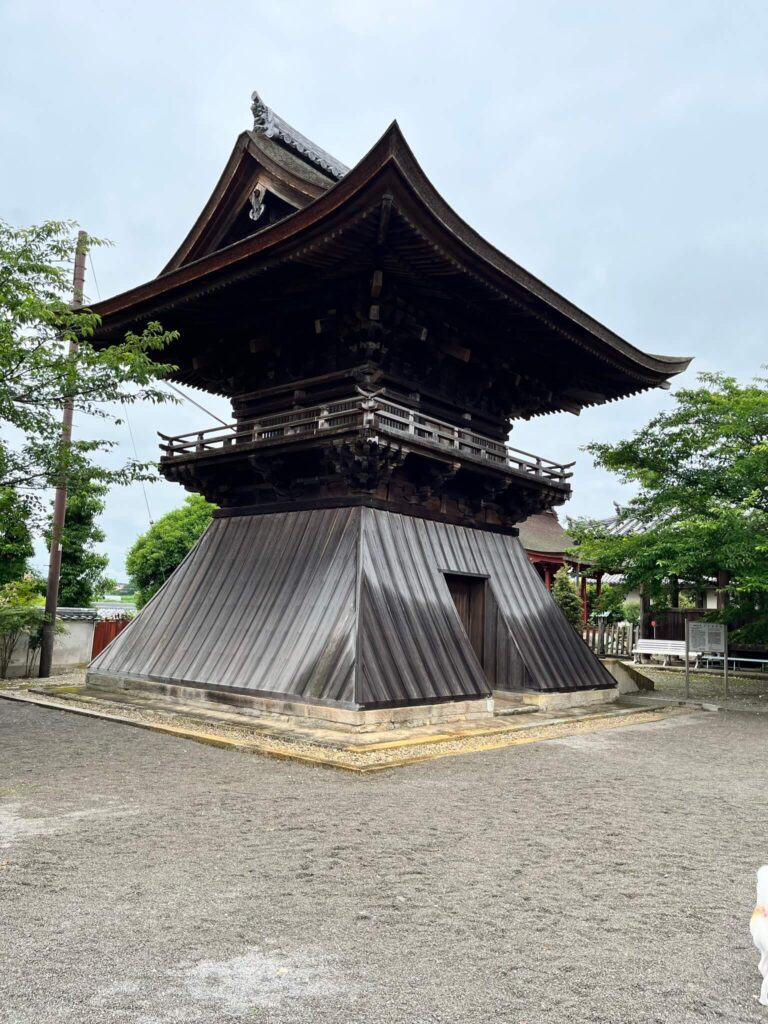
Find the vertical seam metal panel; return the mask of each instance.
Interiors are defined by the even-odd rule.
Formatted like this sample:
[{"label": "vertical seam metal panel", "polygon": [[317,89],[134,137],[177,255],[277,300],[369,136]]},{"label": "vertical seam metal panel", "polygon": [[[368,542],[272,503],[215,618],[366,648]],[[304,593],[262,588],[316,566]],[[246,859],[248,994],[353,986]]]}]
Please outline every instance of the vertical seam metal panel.
[{"label": "vertical seam metal panel", "polygon": [[446,572],[489,576],[487,614],[500,617],[494,625],[495,650],[486,652],[492,679],[501,674],[546,691],[612,685],[610,676],[563,617],[515,537],[365,508],[336,509],[216,519],[190,554],[138,617],[92,664],[97,671],[351,704],[406,703],[486,695],[491,688],[463,627],[444,578]]},{"label": "vertical seam metal panel", "polygon": [[489,694],[489,686],[461,624],[448,589],[429,545],[424,546],[423,520],[375,510],[365,510],[361,540],[363,551],[363,583],[359,621],[361,639],[359,703],[366,704],[435,700],[453,697],[477,697]]},{"label": "vertical seam metal panel", "polygon": [[134,623],[135,642],[111,645],[108,657],[99,657],[92,667],[105,674],[125,674],[265,693],[276,693],[349,703],[354,701],[353,689],[356,567],[359,514],[356,509],[335,509],[215,520],[186,561]]}]

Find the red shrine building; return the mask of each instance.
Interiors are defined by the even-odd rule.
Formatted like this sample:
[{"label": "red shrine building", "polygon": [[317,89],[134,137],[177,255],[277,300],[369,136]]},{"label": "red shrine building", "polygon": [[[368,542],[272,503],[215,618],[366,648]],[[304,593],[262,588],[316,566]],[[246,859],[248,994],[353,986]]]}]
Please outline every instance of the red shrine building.
[{"label": "red shrine building", "polygon": [[160,276],[94,307],[103,319],[96,344],[107,345],[154,320],[180,337],[161,357],[177,366],[173,380],[231,400],[233,424],[174,437],[161,434],[161,473],[219,506],[209,530],[156,596],[90,667],[88,685],[136,687],[286,711],[317,715],[330,706],[354,711],[489,700],[495,691],[564,691],[608,688],[614,682],[561,615],[519,541],[518,523],[563,504],[570,496],[569,467],[507,445],[515,421],[565,410],[570,412],[664,386],[689,360],[642,352],[587,315],[485,241],[450,208],[427,179],[395,122],[350,170],[281,119],[254,94],[253,127],[240,135],[210,199]]},{"label": "red shrine building", "polygon": [[597,596],[600,594],[604,573],[594,572],[590,565],[581,561],[571,553],[576,543],[567,533],[560,522],[554,508],[544,512],[535,514],[518,524],[518,536],[530,560],[538,572],[548,591],[552,591],[556,572],[564,566],[579,577],[582,609],[582,622],[588,622],[587,584],[589,579],[594,578]]}]

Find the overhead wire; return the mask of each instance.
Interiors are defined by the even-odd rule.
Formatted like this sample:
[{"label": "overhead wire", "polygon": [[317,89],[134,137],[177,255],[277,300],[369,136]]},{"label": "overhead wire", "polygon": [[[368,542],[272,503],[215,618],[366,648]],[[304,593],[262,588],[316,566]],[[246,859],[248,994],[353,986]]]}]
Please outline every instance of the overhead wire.
[{"label": "overhead wire", "polygon": [[[223,426],[228,428],[229,424],[169,381],[165,381],[165,386],[173,392],[202,411]],[[126,405],[121,402],[136,461],[139,461],[137,448]],[[87,254],[94,283],[99,301],[101,300],[100,291],[91,253],[89,248]],[[144,481],[140,481],[150,526],[154,524]]]},{"label": "overhead wire", "polygon": [[[130,421],[125,403],[121,403],[124,411],[125,418],[132,444],[136,461],[139,461],[137,449]],[[155,525],[154,523],[149,504],[144,480],[140,481],[148,516],[149,526]]]},{"label": "overhead wire", "polygon": [[[136,444],[127,408],[125,402],[121,402],[122,408],[132,445],[136,462],[139,462],[139,458]],[[149,503],[145,483],[142,479],[140,482],[148,517],[149,524],[151,527],[154,523]],[[101,299],[99,286],[90,249],[88,249],[87,254],[93,279],[97,294],[97,299]]]},{"label": "overhead wire", "polygon": [[186,400],[214,419],[223,426],[228,427],[229,424],[213,413],[200,403],[195,400],[168,381],[165,381],[166,386]]}]

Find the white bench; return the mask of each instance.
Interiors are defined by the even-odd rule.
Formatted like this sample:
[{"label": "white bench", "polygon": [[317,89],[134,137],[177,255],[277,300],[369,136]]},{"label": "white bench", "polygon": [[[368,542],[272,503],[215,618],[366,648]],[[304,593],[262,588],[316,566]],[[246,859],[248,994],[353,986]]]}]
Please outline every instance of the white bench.
[{"label": "white bench", "polygon": [[[632,651],[635,661],[640,662],[643,656],[664,656],[663,664],[667,665],[672,657],[685,659],[685,641],[639,639]],[[694,661],[694,667],[697,667],[701,656],[701,652],[689,651],[689,660]]]}]

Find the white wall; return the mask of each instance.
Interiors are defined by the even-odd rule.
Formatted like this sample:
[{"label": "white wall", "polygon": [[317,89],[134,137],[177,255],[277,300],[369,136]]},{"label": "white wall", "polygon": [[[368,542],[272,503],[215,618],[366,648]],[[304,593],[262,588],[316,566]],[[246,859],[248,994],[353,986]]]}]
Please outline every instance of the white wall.
[{"label": "white wall", "polygon": [[[88,664],[91,658],[95,620],[87,620],[75,619],[62,622],[68,632],[55,635],[52,667],[53,673],[63,673]],[[26,675],[27,637],[22,637],[18,641],[10,661],[7,672],[7,678],[20,678]],[[36,676],[39,663],[39,649],[35,654],[31,674]]]}]

